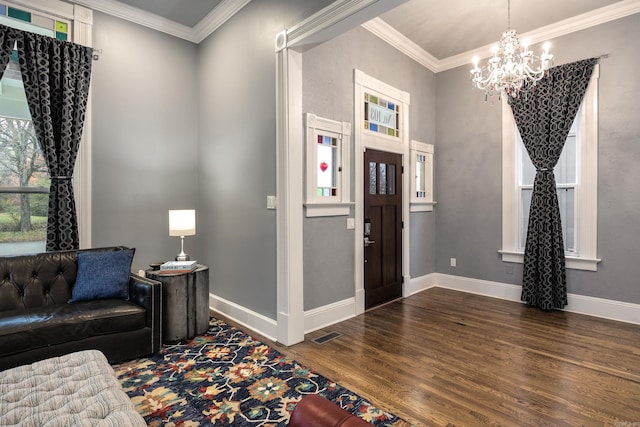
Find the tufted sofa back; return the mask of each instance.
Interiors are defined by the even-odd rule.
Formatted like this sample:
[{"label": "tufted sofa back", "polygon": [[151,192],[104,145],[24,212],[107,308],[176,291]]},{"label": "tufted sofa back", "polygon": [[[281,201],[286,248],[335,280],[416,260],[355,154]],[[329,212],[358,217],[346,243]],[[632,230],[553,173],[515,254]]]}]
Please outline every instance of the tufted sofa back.
[{"label": "tufted sofa back", "polygon": [[65,304],[70,298],[77,271],[77,251],[59,251],[25,256],[7,257],[0,257],[0,311],[17,310]]},{"label": "tufted sofa back", "polygon": [[[0,257],[0,312],[6,311],[25,310],[47,306],[64,305],[71,297],[77,273],[77,251],[56,251],[24,256],[6,257]],[[88,249],[92,251],[118,250],[124,247]]]}]

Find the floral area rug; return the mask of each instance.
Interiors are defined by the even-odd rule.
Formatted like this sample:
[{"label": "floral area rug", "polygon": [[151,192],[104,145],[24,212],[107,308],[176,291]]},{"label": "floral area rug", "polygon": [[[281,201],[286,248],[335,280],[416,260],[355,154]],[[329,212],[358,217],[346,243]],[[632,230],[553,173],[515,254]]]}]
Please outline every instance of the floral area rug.
[{"label": "floral area rug", "polygon": [[377,426],[393,426],[408,427],[409,423],[392,414],[382,411],[360,396],[333,382],[237,329],[218,320],[212,318],[208,332],[183,343],[163,346],[160,352],[150,357],[119,364],[113,367],[124,389],[149,426],[178,426],[189,427],[210,425],[221,426],[286,426],[297,402],[306,394],[320,394],[352,413]]}]

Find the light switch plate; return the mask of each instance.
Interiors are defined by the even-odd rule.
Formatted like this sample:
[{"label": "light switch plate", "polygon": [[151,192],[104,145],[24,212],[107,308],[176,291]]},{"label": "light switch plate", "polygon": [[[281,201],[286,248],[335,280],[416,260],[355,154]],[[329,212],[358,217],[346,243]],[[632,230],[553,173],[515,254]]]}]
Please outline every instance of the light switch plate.
[{"label": "light switch plate", "polygon": [[277,205],[277,200],[276,196],[270,195],[271,196],[267,196],[267,209],[276,209]]},{"label": "light switch plate", "polygon": [[347,218],[347,229],[354,229],[355,227],[355,218]]}]

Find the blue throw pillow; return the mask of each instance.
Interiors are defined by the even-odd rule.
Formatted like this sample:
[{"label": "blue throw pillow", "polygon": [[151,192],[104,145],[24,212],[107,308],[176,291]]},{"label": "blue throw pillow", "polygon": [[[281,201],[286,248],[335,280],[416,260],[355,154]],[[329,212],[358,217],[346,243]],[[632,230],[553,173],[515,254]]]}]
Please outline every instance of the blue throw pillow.
[{"label": "blue throw pillow", "polygon": [[81,251],[77,253],[78,267],[76,281],[73,288],[71,302],[104,299],[129,299],[129,280],[134,252],[134,248],[110,251]]}]

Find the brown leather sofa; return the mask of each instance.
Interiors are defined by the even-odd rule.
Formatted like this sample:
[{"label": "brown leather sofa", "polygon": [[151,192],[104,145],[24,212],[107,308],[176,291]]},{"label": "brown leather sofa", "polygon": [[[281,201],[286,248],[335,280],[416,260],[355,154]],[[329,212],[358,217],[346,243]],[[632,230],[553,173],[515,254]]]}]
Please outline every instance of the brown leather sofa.
[{"label": "brown leather sofa", "polygon": [[[158,351],[161,345],[161,309],[162,283],[130,274],[129,267],[120,273],[124,279],[122,287],[127,291],[126,282],[128,276],[128,298],[99,299],[70,302],[78,270],[78,252],[88,252],[130,250],[123,247],[115,247],[76,251],[63,251],[11,257],[0,257],[0,370],[31,363],[44,359],[86,349],[97,349],[104,353],[110,363],[144,356]],[[89,269],[89,274],[96,270]]]},{"label": "brown leather sofa", "polygon": [[371,426],[371,424],[356,416],[344,410],[327,399],[319,395],[312,394],[304,396],[294,409],[288,424],[289,427],[362,427]]}]

